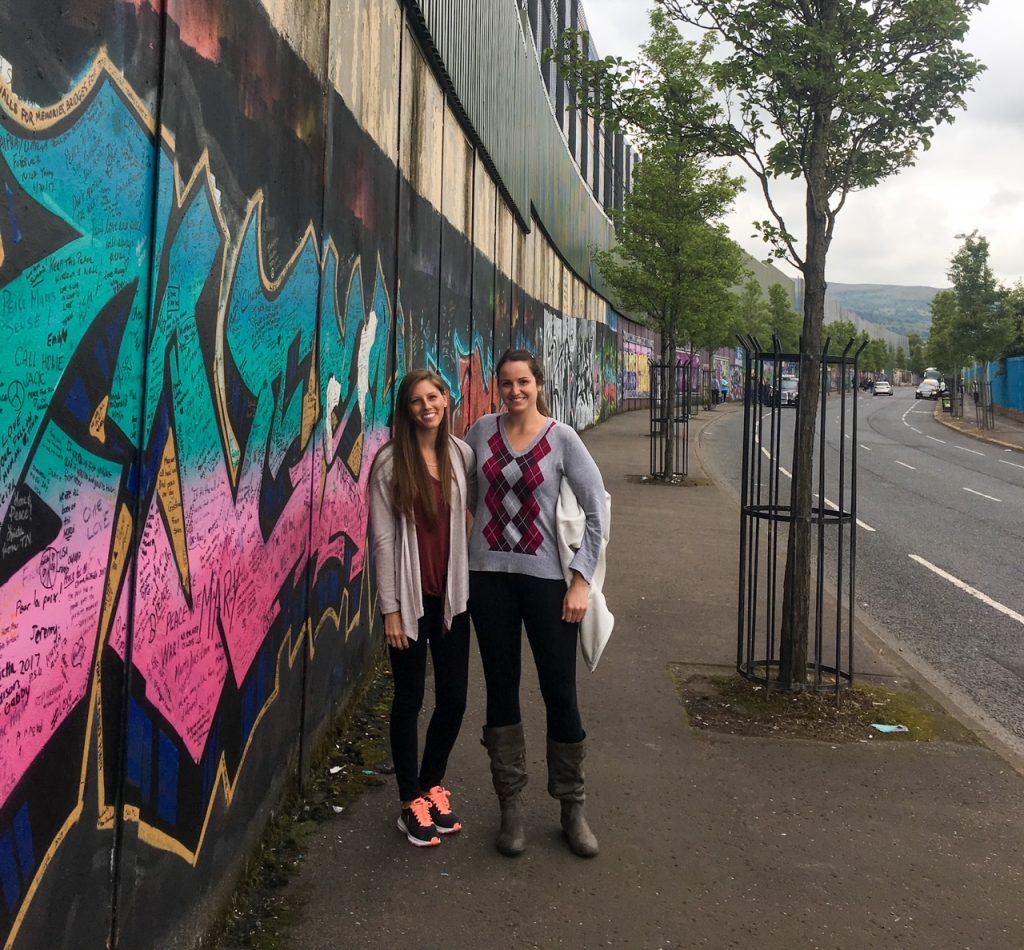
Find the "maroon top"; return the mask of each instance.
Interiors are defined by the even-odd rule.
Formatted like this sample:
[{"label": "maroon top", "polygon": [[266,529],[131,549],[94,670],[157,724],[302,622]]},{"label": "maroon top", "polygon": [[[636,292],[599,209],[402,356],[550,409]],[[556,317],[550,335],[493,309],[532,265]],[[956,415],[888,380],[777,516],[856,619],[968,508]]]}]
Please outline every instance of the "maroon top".
[{"label": "maroon top", "polygon": [[440,481],[431,478],[431,485],[434,492],[437,521],[435,525],[430,525],[428,514],[419,496],[415,502],[414,511],[415,516],[422,591],[423,595],[442,598],[445,596],[450,540],[450,510],[444,498]]}]

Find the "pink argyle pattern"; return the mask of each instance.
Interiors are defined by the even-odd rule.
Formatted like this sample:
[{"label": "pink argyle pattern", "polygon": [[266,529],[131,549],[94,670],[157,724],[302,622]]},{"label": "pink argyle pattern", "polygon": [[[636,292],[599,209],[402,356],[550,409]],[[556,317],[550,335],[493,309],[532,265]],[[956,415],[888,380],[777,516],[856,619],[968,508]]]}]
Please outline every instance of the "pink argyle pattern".
[{"label": "pink argyle pattern", "polygon": [[489,485],[484,499],[490,518],[482,532],[490,550],[535,555],[545,540],[536,524],[540,508],[532,492],[545,481],[539,462],[552,451],[546,435],[525,454],[517,457],[509,452],[500,434],[497,430],[487,443],[492,453],[481,467]]}]

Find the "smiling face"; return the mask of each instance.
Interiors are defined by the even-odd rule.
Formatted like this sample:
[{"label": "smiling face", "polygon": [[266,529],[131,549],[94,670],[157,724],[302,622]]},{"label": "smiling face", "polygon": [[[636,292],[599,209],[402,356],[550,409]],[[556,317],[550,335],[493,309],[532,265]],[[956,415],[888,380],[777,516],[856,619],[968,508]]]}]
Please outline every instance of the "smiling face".
[{"label": "smiling face", "polygon": [[410,393],[408,405],[410,415],[415,425],[422,430],[436,430],[441,426],[448,403],[447,397],[438,387],[428,380],[423,380],[416,384]]},{"label": "smiling face", "polygon": [[528,363],[523,361],[509,361],[502,365],[499,375],[499,388],[502,400],[509,413],[523,413],[536,410],[539,387]]}]

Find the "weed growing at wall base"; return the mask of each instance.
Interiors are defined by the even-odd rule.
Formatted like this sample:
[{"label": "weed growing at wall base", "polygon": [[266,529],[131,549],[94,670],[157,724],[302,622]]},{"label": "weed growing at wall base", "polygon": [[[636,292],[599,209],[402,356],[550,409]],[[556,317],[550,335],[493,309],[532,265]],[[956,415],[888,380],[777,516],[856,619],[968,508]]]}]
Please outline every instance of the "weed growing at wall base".
[{"label": "weed growing at wall base", "polygon": [[269,825],[223,915],[203,944],[212,950],[287,950],[287,930],[301,908],[285,891],[293,873],[304,858],[307,842],[322,824],[336,819],[368,787],[385,783],[391,768],[388,756],[388,719],[392,693],[391,673],[383,657],[379,657],[336,728],[324,737],[303,788],[291,790]]}]

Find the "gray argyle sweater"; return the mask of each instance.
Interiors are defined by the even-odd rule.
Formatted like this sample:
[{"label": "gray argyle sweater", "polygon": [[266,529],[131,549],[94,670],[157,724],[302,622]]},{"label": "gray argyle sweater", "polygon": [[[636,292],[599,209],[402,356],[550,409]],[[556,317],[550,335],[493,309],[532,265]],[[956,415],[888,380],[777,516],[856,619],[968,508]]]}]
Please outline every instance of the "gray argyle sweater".
[{"label": "gray argyle sweater", "polygon": [[515,454],[505,439],[501,415],[489,414],[479,419],[464,437],[476,455],[478,493],[474,524],[469,545],[469,570],[519,573],[547,579],[563,579],[556,533],[556,506],[562,477],[566,477],[587,517],[584,540],[569,566],[590,582],[601,550],[605,497],[602,475],[577,433],[571,427],[552,420],[524,452]]}]

